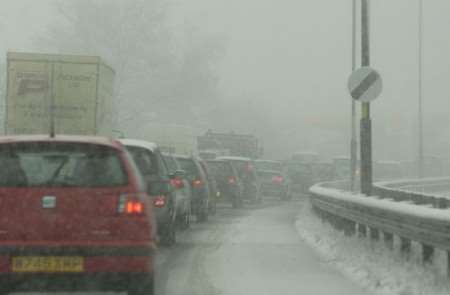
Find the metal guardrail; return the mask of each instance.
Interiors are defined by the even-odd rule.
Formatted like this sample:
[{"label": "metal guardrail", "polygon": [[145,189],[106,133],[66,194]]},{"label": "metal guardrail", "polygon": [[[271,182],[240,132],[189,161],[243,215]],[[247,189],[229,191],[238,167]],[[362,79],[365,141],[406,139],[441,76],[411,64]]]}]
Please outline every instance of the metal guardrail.
[{"label": "metal guardrail", "polygon": [[450,211],[449,206],[450,200],[432,196],[428,196],[401,190],[401,185],[393,187],[386,183],[377,186],[374,192],[383,196],[367,196],[360,194],[355,194],[335,188],[332,183],[323,183],[313,186],[310,190],[310,198],[313,208],[318,215],[332,224],[338,229],[342,230],[347,234],[352,235],[358,233],[364,236],[368,235],[375,240],[383,239],[389,248],[394,248],[394,237],[398,237],[400,241],[400,247],[403,252],[411,252],[411,240],[422,244],[422,253],[424,263],[432,260],[434,249],[439,249],[447,251],[448,273],[450,273]]},{"label": "metal guardrail", "polygon": [[444,191],[450,192],[450,178],[432,178],[434,179],[412,180],[405,180],[390,182],[381,182],[375,184],[372,190],[373,195],[383,198],[386,198],[401,202],[404,201],[409,201],[415,204],[420,205],[428,204],[436,208],[450,208],[450,197],[443,196],[438,193]]}]

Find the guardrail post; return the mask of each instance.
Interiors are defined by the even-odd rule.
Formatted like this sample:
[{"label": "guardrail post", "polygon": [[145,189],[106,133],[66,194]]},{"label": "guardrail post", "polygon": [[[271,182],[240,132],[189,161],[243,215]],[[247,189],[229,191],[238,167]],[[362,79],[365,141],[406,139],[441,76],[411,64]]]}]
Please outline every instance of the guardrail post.
[{"label": "guardrail post", "polygon": [[448,199],[444,198],[437,198],[436,200],[436,204],[437,203],[435,207],[439,208],[444,209],[448,208]]},{"label": "guardrail post", "polygon": [[431,246],[425,244],[421,244],[422,248],[422,260],[424,264],[427,264],[432,262],[432,260],[434,252],[434,248]]},{"label": "guardrail post", "polygon": [[392,250],[394,246],[394,239],[393,234],[387,232],[383,232],[383,237],[385,244],[388,249]]},{"label": "guardrail post", "polygon": [[411,251],[411,240],[410,240],[406,238],[400,237],[400,251],[405,254],[409,254]]},{"label": "guardrail post", "polygon": [[346,219],[344,223],[344,234],[347,236],[351,236],[355,234],[356,230],[356,223],[350,220],[348,220]]},{"label": "guardrail post", "polygon": [[380,235],[379,230],[375,228],[369,228],[370,232],[370,236],[371,240],[377,241],[378,239],[379,241]]},{"label": "guardrail post", "polygon": [[362,224],[358,224],[358,236],[361,237],[366,237],[367,235],[367,229],[366,225]]},{"label": "guardrail post", "polygon": [[446,251],[447,257],[447,267],[446,272],[447,270],[447,277],[450,278],[450,251]]}]

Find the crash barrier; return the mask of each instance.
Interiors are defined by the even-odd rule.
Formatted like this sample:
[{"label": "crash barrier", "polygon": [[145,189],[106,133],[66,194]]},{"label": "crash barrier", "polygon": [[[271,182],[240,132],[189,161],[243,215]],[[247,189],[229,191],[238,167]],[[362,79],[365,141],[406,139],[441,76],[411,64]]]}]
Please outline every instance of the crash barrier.
[{"label": "crash barrier", "polygon": [[338,189],[334,183],[323,183],[313,186],[310,190],[310,198],[312,206],[317,215],[329,222],[338,229],[343,231],[348,235],[358,234],[364,236],[368,236],[374,240],[383,240],[389,248],[394,249],[394,237],[398,238],[401,251],[407,253],[411,251],[411,242],[415,241],[422,245],[422,256],[424,262],[431,262],[435,249],[447,251],[447,273],[450,273],[450,209],[446,207],[437,207],[424,202],[413,202],[409,197],[404,199],[399,197],[403,192],[399,193],[398,186],[388,195],[389,185],[385,183],[378,186],[385,196],[368,196]]},{"label": "crash barrier", "polygon": [[431,179],[409,180],[403,180],[397,181],[376,183],[372,190],[372,194],[379,197],[391,199],[395,201],[408,201],[418,205],[423,205],[427,204],[435,208],[450,208],[450,197],[445,196],[445,191],[450,196],[450,178],[429,178]]}]

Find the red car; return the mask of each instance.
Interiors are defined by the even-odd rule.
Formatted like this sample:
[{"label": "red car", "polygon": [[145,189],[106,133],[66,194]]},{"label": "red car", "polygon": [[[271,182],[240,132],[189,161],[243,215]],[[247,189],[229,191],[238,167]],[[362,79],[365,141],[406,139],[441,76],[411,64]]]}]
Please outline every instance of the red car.
[{"label": "red car", "polygon": [[31,290],[59,291],[90,290],[115,291],[126,291],[130,294],[153,294],[153,258],[155,247],[155,225],[150,198],[146,195],[146,186],[127,152],[118,141],[96,137],[57,136],[53,138],[46,136],[14,136],[0,138],[0,293]]}]

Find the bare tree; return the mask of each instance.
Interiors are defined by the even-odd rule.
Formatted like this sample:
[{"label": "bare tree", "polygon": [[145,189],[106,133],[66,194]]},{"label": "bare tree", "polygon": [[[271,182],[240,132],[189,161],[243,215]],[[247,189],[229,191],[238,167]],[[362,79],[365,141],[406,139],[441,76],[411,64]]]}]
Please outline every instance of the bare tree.
[{"label": "bare tree", "polygon": [[215,73],[216,62],[224,48],[220,38],[201,35],[196,29],[184,33],[184,38],[177,38],[169,28],[167,20],[169,9],[165,0],[81,0],[71,1],[57,0],[57,9],[61,16],[61,21],[50,28],[48,36],[38,42],[45,50],[56,51],[60,53],[98,55],[104,58],[116,71],[115,95],[116,108],[121,116],[117,123],[122,127],[125,125],[134,128],[138,122],[149,120],[178,119],[180,123],[191,122],[196,117],[195,110],[207,108],[208,104],[214,104],[214,100],[217,95],[217,77]]}]

